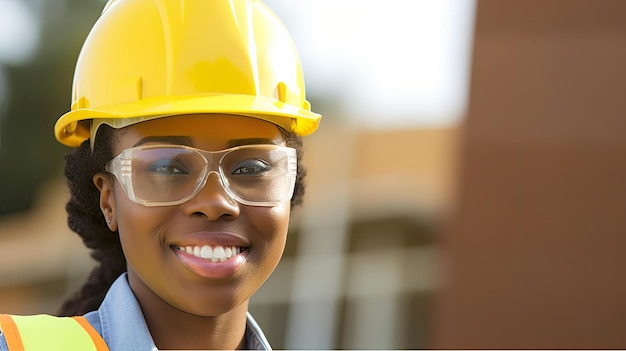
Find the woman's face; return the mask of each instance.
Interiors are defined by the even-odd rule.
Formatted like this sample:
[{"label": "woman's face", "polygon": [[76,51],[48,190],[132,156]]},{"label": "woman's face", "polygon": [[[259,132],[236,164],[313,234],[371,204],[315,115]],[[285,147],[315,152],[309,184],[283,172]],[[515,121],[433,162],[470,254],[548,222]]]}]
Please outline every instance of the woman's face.
[{"label": "woman's face", "polygon": [[[127,262],[130,285],[140,302],[161,301],[179,310],[202,316],[215,316],[226,312],[247,301],[275,269],[284,250],[291,205],[286,201],[274,207],[258,207],[243,205],[230,198],[219,183],[216,174],[211,174],[202,190],[189,200],[179,205],[148,207],[129,200],[116,179],[98,175],[93,179],[101,191],[101,208],[113,231],[117,228]],[[114,146],[114,155],[138,144],[179,144],[183,142],[195,148],[211,151],[221,150],[242,144],[284,144],[283,136],[275,125],[258,119],[228,115],[187,115],[157,119],[133,125],[117,131]],[[223,262],[212,262],[187,252],[189,248],[199,250],[207,245],[213,250],[220,247],[227,251],[235,247],[243,252]]]}]

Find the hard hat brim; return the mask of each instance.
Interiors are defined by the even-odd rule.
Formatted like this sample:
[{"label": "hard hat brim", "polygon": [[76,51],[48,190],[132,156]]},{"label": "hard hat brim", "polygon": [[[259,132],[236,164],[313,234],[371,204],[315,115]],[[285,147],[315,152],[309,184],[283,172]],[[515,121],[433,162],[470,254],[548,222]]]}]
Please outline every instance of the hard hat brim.
[{"label": "hard hat brim", "polygon": [[318,127],[321,118],[320,114],[270,98],[259,96],[224,94],[197,95],[166,97],[149,97],[136,101],[123,104],[93,108],[87,107],[72,110],[60,117],[54,127],[57,140],[67,146],[76,147],[90,137],[89,122],[96,118],[126,118],[154,116],[156,118],[168,116],[202,113],[234,114],[247,116],[271,122],[287,130],[303,136],[313,133]]}]

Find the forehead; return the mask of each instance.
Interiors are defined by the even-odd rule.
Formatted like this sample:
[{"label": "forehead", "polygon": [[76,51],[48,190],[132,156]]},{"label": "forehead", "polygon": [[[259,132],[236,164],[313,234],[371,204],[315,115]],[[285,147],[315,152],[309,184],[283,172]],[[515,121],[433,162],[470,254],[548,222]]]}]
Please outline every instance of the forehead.
[{"label": "forehead", "polygon": [[282,144],[284,140],[277,126],[270,122],[250,117],[231,115],[207,114],[196,114],[165,117],[139,123],[120,129],[114,146],[117,152],[133,146],[141,140],[150,137],[156,137],[175,136],[184,137],[191,141],[191,146],[208,150],[219,150],[230,147],[239,140],[259,140],[268,143]]}]

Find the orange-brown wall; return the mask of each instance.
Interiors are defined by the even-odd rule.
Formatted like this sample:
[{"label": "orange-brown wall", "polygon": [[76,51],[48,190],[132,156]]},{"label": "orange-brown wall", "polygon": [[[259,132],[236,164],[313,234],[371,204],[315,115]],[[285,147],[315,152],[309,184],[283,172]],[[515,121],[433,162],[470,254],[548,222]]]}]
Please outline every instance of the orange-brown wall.
[{"label": "orange-brown wall", "polygon": [[626,155],[626,0],[478,0],[469,110],[463,134],[459,205],[449,229],[442,239],[444,284],[435,311],[434,332],[431,348],[626,348]]}]

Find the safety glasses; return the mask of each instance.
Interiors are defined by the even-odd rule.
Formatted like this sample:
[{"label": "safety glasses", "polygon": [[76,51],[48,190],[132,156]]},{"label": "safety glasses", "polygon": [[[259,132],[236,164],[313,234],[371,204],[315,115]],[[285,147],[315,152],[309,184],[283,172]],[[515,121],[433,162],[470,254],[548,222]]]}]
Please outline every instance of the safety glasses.
[{"label": "safety glasses", "polygon": [[107,163],[106,171],[111,173],[117,178],[128,198],[134,202],[147,206],[169,206],[183,203],[195,196],[205,185],[210,174],[215,173],[222,187],[230,197],[242,204],[253,206],[274,206],[291,199],[294,190],[297,167],[296,151],[292,148],[268,144],[239,146],[219,151],[208,151],[182,145],[143,145],[127,149]]}]

